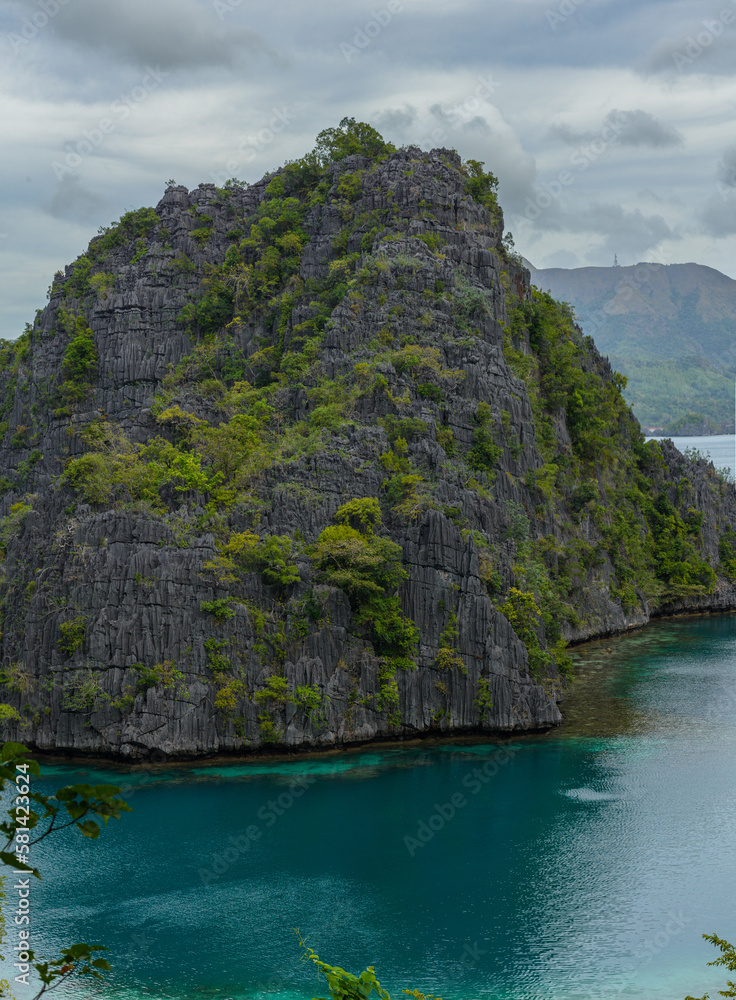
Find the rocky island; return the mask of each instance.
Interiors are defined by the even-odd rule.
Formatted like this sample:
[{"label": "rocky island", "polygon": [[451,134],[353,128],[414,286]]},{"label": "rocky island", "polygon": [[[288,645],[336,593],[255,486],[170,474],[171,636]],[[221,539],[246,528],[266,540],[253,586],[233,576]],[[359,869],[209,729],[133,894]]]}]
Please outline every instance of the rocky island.
[{"label": "rocky island", "polygon": [[467,732],[514,732],[554,726],[568,665],[565,644],[642,625],[653,615],[736,607],[736,504],[733,490],[709,463],[687,460],[668,443],[647,443],[620,392],[626,383],[577,326],[569,309],[535,288],[504,232],[494,176],[451,150],[395,149],[369,127],[348,119],[320,134],[315,151],[252,184],[169,186],[158,206],[128,213],[91,241],[88,251],[54,278],[47,305],[17,341],[0,346],[2,505],[0,512],[3,735],[36,748],[137,760],[155,751],[178,758]]}]

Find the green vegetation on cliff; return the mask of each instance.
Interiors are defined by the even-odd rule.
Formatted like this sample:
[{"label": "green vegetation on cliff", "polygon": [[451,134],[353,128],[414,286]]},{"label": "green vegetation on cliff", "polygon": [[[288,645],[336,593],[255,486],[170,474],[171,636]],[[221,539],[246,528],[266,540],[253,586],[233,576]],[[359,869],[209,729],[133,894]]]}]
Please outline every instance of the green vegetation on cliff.
[{"label": "green vegetation on cliff", "polygon": [[629,381],[624,394],[644,428],[659,428],[665,434],[698,434],[734,432],[733,387],[736,370],[736,344],[733,331],[736,314],[736,282],[712,268],[695,264],[663,264],[643,263],[628,267],[551,268],[531,271],[533,283],[571,305],[583,329],[594,337],[597,347]]},{"label": "green vegetation on cliff", "polygon": [[[525,380],[535,414],[538,441],[545,464],[532,478],[558,517],[579,523],[585,513],[593,519],[617,576],[613,591],[630,610],[644,598],[649,602],[711,593],[716,587],[716,573],[702,554],[699,540],[704,515],[694,507],[693,484],[683,476],[671,500],[668,494],[665,469],[657,443],[645,444],[642,433],[621,395],[627,380],[613,371],[603,378],[595,360],[592,339],[581,336],[568,307],[555,301],[549,294],[533,290],[531,299],[516,306],[507,332],[506,353],[511,368]],[[561,449],[555,425],[563,410],[572,448]],[[726,486],[713,469],[708,472],[711,488],[721,494]],[[522,353],[515,346],[526,331],[533,354]],[[564,562],[571,562],[572,551],[562,552]]]},{"label": "green vegetation on cliff", "polygon": [[[129,213],[101,236],[52,288],[51,302],[19,345],[2,353],[9,477],[0,533],[11,563],[3,584],[3,661],[42,674],[64,656],[63,703],[83,720],[96,711],[134,731],[144,699],[174,700],[183,720],[188,697],[204,682],[218,741],[232,747],[283,740],[290,725],[317,742],[358,733],[548,724],[557,718],[554,702],[567,641],[645,621],[653,610],[727,602],[734,573],[729,531],[736,523],[730,496],[714,469],[645,440],[622,395],[625,384],[579,330],[568,307],[529,287],[504,235],[493,175],[449,150],[396,150],[369,126],[348,119],[319,135],[315,150],[253,186],[170,190],[158,208]],[[58,714],[57,674],[7,695],[27,730]],[[103,584],[108,575],[125,580],[125,614],[133,622],[129,652],[111,638]],[[42,660],[25,665],[24,622],[38,624]],[[166,606],[174,625],[149,628],[150,594],[161,582],[156,607]],[[152,676],[162,663],[178,683],[140,688],[140,669]],[[525,704],[498,694],[523,675]],[[416,694],[427,671],[431,679],[428,707]],[[76,699],[79,677],[93,694]]]}]

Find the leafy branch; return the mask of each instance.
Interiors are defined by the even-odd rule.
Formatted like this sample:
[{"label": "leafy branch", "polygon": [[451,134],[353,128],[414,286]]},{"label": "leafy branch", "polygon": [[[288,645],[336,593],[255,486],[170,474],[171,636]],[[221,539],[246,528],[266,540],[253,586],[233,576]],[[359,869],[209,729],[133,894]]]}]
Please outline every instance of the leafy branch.
[{"label": "leafy branch", "polygon": [[[0,792],[9,785],[19,793],[12,797],[17,804],[7,810],[7,817],[0,825],[0,834],[6,838],[4,849],[0,851],[0,861],[18,874],[25,873],[41,878],[39,871],[28,863],[30,848],[52,834],[75,825],[85,838],[96,839],[100,832],[100,825],[92,815],[106,824],[110,818],[119,819],[122,813],[132,811],[126,802],[117,796],[121,789],[117,786],[80,784],[66,786],[49,795],[30,791],[28,778],[41,775],[39,763],[31,757],[29,749],[19,743],[7,742],[0,749]],[[61,950],[60,957],[52,960],[36,959],[34,952],[27,948],[27,962],[33,965],[42,985],[34,1000],[76,975],[88,975],[101,980],[103,972],[111,970],[109,963],[103,958],[95,957],[95,953],[106,950],[103,946],[78,943]],[[22,788],[17,788],[18,778],[24,779]],[[0,928],[0,940],[4,939],[4,928]]]},{"label": "leafy branch", "polygon": [[[720,938],[716,935],[703,934],[703,938],[721,950],[722,954],[716,959],[708,963],[708,965],[715,966],[724,966],[730,971],[736,971],[736,948],[726,940]],[[727,979],[727,989],[718,991],[721,996],[729,998],[736,998],[736,983]],[[709,994],[706,993],[702,998],[694,998],[689,996],[684,1000],[708,1000]]]}]

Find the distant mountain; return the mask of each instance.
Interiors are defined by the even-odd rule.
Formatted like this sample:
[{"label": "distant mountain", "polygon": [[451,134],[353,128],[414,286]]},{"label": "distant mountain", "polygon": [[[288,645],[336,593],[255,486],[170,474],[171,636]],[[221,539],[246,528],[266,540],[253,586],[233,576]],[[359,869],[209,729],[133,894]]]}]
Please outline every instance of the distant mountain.
[{"label": "distant mountain", "polygon": [[736,376],[736,281],[710,267],[691,263],[669,265],[642,263],[632,266],[536,269],[528,263],[533,284],[572,305],[584,331],[592,336],[598,348],[629,381],[625,395],[645,429],[660,429],[667,433],[703,433],[726,432],[734,430],[734,380]]}]

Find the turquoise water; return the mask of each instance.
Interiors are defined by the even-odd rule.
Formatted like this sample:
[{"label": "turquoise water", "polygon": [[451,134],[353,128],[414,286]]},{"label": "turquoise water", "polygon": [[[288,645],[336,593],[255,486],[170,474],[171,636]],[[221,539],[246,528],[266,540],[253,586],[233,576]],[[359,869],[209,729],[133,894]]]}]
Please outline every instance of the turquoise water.
[{"label": "turquoise water", "polygon": [[736,940],[736,617],[724,616],[656,624],[635,635],[586,647],[563,729],[548,735],[482,744],[425,744],[314,758],[130,773],[50,767],[49,788],[74,779],[123,783],[134,812],[106,829],[96,844],[62,833],[36,850],[45,879],[32,896],[33,940],[39,952],[77,939],[108,944],[114,971],[107,986],[65,991],[75,997],[323,997],[324,987],[299,957],[296,927],[322,957],[357,972],[371,963],[396,1000],[405,986],[446,998],[504,998],[562,1000],[623,997],[664,1000],[716,991],[726,977],[705,965],[714,950],[700,938],[705,930]]}]

